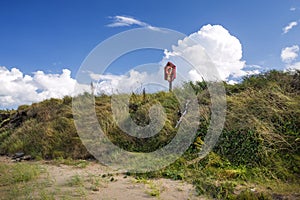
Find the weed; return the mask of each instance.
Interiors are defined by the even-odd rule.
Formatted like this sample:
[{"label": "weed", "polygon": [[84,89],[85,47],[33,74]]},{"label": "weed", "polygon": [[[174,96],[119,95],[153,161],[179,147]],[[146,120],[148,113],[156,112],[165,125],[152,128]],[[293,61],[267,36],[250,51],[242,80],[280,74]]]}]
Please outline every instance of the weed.
[{"label": "weed", "polygon": [[75,175],[74,175],[68,180],[67,185],[71,187],[76,186],[83,186],[84,180],[77,174]]},{"label": "weed", "polygon": [[147,188],[148,186],[148,190],[146,190],[146,193],[150,195],[151,196],[155,197],[159,197],[162,191],[161,186],[160,184],[156,184],[152,181],[148,181],[146,185]]},{"label": "weed", "polygon": [[50,193],[45,190],[41,190],[39,194],[39,198],[42,200],[55,200],[55,194],[54,193]]},{"label": "weed", "polygon": [[63,157],[59,157],[55,159],[52,162],[53,164],[58,165],[62,164],[76,167],[77,168],[86,168],[88,166],[89,162],[85,160],[75,160],[71,158],[64,159]]},{"label": "weed", "polygon": [[137,177],[134,181],[136,183],[140,183],[147,184],[150,182],[148,180],[142,177]]}]

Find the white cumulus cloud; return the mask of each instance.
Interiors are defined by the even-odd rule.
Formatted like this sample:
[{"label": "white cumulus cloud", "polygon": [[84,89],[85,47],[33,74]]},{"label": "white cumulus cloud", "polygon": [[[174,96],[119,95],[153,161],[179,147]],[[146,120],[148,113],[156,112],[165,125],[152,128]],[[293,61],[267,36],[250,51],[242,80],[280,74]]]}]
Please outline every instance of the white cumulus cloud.
[{"label": "white cumulus cloud", "polygon": [[[227,29],[220,25],[211,25],[209,24],[202,27],[199,31],[192,34],[188,36],[188,38],[181,40],[183,41],[178,42],[178,46],[173,47],[173,51],[169,52],[165,52],[165,60],[171,59],[173,57],[184,54],[183,56],[188,58],[190,62],[199,63],[201,59],[200,52],[204,50],[200,48],[201,45],[217,69],[222,80],[228,80],[229,76],[236,77],[234,78],[243,76],[248,73],[242,69],[245,67],[245,61],[242,60],[242,46],[239,40],[235,36],[231,35]],[[199,78],[199,74],[197,75],[195,70],[187,72],[191,79]],[[199,46],[199,47],[192,47],[189,43],[189,39],[195,41]]]},{"label": "white cumulus cloud", "polygon": [[295,21],[290,22],[287,26],[286,25],[283,29],[283,34],[285,34],[289,32],[292,28],[298,25],[299,24]]},{"label": "white cumulus cloud", "polygon": [[76,81],[71,77],[71,73],[69,69],[64,69],[61,74],[47,74],[41,71],[34,72],[33,75],[26,75],[22,73],[19,69],[13,68],[10,70],[2,66],[0,69],[0,108],[10,108],[15,107],[19,105],[25,104],[29,104],[40,101],[50,98],[61,98],[67,95],[72,95]]}]

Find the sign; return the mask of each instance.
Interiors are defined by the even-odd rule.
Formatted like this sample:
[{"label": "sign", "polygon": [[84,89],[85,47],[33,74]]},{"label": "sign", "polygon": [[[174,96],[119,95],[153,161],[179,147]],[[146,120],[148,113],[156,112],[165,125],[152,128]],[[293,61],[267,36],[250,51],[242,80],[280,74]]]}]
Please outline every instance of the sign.
[{"label": "sign", "polygon": [[164,69],[165,73],[165,80],[166,80],[170,82],[172,82],[176,77],[176,67],[173,63],[169,62],[168,62],[165,67]]},{"label": "sign", "polygon": [[164,69],[164,73],[165,77],[164,75],[165,81],[166,79],[169,83],[169,90],[171,93],[172,89],[172,82],[176,77],[176,67],[173,63],[169,62],[168,62],[165,67]]}]

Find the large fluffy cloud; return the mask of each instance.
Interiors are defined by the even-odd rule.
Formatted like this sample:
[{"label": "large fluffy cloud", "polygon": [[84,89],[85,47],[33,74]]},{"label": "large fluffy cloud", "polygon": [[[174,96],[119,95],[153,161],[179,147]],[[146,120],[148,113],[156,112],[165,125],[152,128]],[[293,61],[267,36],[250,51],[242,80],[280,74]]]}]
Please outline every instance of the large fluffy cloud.
[{"label": "large fluffy cloud", "polygon": [[74,86],[77,80],[72,79],[70,70],[64,69],[61,74],[46,74],[40,70],[32,74],[34,75],[24,75],[18,68],[13,68],[10,70],[5,67],[0,67],[0,108],[6,108],[15,107],[22,104],[28,104],[50,98],[61,98],[67,95],[73,95]]},{"label": "large fluffy cloud", "polygon": [[[197,32],[192,34],[183,40],[178,43],[178,46],[173,47],[172,52],[165,52],[165,59],[170,59],[179,55],[186,54],[190,62],[195,63],[199,62],[201,58],[199,53],[201,50],[200,46],[202,46],[209,57],[215,66],[219,73],[219,75],[222,80],[229,81],[229,77],[237,78],[249,74],[254,73],[254,71],[250,71],[244,70],[245,66],[245,61],[242,60],[242,46],[239,40],[235,36],[231,35],[227,29],[220,25],[209,25],[204,26]],[[189,76],[192,80],[199,79],[200,74],[198,74],[195,70],[191,70],[187,72]],[[195,41],[192,48],[191,49],[190,40]],[[199,47],[195,46],[195,43],[200,45]]]}]

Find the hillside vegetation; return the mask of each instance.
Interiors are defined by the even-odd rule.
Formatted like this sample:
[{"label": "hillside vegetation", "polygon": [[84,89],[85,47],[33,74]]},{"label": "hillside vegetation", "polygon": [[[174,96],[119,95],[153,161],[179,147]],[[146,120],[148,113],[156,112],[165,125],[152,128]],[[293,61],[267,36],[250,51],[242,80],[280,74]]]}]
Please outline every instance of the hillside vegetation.
[{"label": "hillside vegetation", "polygon": [[[227,99],[227,114],[224,128],[217,144],[209,155],[200,161],[196,160],[208,128],[210,117],[210,96],[205,82],[190,83],[198,97],[201,119],[196,138],[184,155],[173,164],[159,171],[143,174],[135,174],[135,176],[148,178],[163,177],[184,180],[195,185],[199,194],[204,194],[217,199],[280,199],[284,196],[291,199],[299,197],[300,161],[300,71],[292,73],[271,71],[263,74],[246,77],[240,84],[232,85],[225,84]],[[72,108],[72,97],[66,97],[62,99],[51,99],[29,105],[20,106],[17,110],[6,110],[0,111],[0,154],[11,155],[17,152],[23,152],[39,159],[56,159],[60,158],[79,159],[93,158],[82,144],[74,126]],[[152,94],[132,94],[129,107],[131,117],[138,125],[145,125],[149,123],[148,109],[154,104],[158,102],[166,109],[167,120],[162,130],[156,136],[146,139],[140,139],[127,135],[120,130],[113,119],[110,100],[110,96],[104,95],[95,97],[95,109],[100,124],[105,133],[112,142],[124,149],[131,151],[150,152],[167,144],[176,134],[175,126],[180,117],[179,111],[181,108],[173,93],[159,92]]]}]

